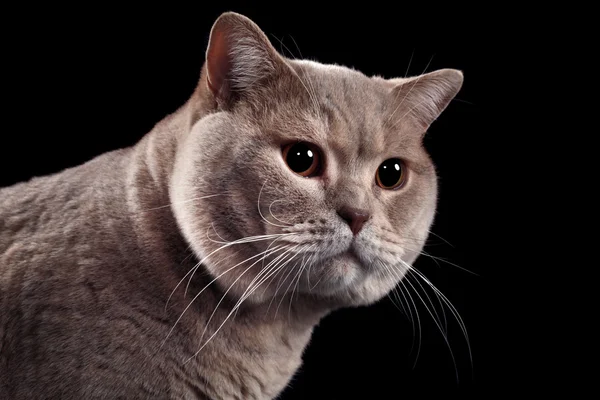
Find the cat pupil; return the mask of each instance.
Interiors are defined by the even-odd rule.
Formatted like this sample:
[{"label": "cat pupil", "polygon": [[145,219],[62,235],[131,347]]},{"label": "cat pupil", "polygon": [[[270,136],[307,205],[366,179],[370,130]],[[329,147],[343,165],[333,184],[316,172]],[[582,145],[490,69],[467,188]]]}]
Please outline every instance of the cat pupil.
[{"label": "cat pupil", "polygon": [[401,162],[399,159],[388,159],[381,164],[378,171],[379,179],[382,185],[386,187],[391,187],[396,185],[400,181],[402,177],[402,173]]},{"label": "cat pupil", "polygon": [[312,167],[314,160],[314,155],[308,146],[304,143],[299,143],[292,146],[292,147],[288,153],[287,162],[290,168],[295,172],[300,173],[306,171]]}]

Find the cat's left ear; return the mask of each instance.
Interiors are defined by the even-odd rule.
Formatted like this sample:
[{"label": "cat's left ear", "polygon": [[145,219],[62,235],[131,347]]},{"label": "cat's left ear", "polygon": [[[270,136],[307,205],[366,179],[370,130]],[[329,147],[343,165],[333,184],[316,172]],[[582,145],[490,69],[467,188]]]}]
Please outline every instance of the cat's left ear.
[{"label": "cat's left ear", "polygon": [[441,114],[458,92],[462,86],[463,80],[463,72],[453,69],[442,69],[433,72],[410,78],[391,79],[387,81],[394,85],[392,92],[394,115],[400,119],[410,118],[426,130],[436,118]]}]

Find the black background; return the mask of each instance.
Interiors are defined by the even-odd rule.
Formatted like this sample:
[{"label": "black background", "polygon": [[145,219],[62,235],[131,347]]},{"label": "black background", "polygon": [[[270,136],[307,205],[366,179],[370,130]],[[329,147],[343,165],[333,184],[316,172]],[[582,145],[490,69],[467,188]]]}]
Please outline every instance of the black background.
[{"label": "black background", "polygon": [[[285,55],[351,66],[369,75],[392,77],[414,75],[440,68],[459,68],[466,74],[463,89],[429,131],[425,144],[436,164],[440,178],[440,201],[433,232],[441,237],[432,236],[425,251],[475,273],[468,273],[446,262],[422,256],[415,265],[454,303],[468,329],[473,358],[471,363],[465,340],[456,322],[448,315],[449,347],[424,306],[418,306],[421,323],[420,354],[416,363],[412,323],[387,298],[371,307],[339,311],[326,318],[316,330],[304,357],[305,363],[281,399],[416,398],[435,393],[476,392],[483,398],[509,390],[522,379],[519,372],[527,368],[511,349],[512,337],[520,333],[509,312],[499,311],[504,304],[499,292],[506,243],[498,239],[506,204],[497,190],[501,153],[508,134],[498,135],[498,115],[506,112],[499,99],[506,99],[506,66],[515,62],[514,43],[508,34],[514,27],[511,21],[495,22],[500,10],[438,9],[428,4],[419,9],[371,4],[327,10],[324,5],[286,4],[275,6],[239,6],[222,3],[185,8],[164,5],[155,9],[34,8],[9,11],[4,15],[2,95],[4,124],[0,152],[0,186],[4,186],[79,164],[103,152],[135,144],[154,124],[185,102],[197,83],[212,22],[222,11],[233,10],[253,18]],[[504,300],[512,289],[503,287]]]}]

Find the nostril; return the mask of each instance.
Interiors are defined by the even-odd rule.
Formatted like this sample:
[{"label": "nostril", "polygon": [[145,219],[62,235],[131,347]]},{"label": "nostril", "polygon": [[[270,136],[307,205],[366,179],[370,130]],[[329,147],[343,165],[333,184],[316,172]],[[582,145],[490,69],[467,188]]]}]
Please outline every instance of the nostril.
[{"label": "nostril", "polygon": [[338,214],[341,218],[347,222],[351,229],[354,235],[358,234],[362,228],[364,224],[370,217],[370,216],[367,210],[365,210],[347,206],[344,206],[338,210]]},{"label": "nostril", "polygon": [[352,216],[347,214],[345,214],[338,212],[338,215],[350,225],[352,224]]}]

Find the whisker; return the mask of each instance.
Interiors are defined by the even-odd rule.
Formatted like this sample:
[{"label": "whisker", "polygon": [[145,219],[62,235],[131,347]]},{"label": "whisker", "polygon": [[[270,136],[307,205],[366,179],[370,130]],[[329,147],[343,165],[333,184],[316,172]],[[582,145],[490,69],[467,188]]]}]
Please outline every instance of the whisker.
[{"label": "whisker", "polygon": [[232,246],[236,244],[244,243],[248,243],[257,241],[266,240],[276,237],[294,235],[297,233],[283,233],[285,234],[265,235],[261,235],[248,237],[229,242],[213,251],[203,258],[193,267],[186,273],[175,287],[169,296],[166,303],[165,308],[165,312],[167,308],[170,300],[176,291],[179,286],[184,282],[187,276],[194,273],[199,267],[203,263],[211,256],[223,249]]},{"label": "whisker", "polygon": [[[268,275],[264,277],[261,281],[256,284],[255,286],[246,297],[250,295],[261,286],[264,282],[270,278],[273,278],[289,264],[294,258],[298,254],[308,247],[307,245],[303,247],[298,251],[293,254],[286,260],[285,260],[283,264],[276,268],[272,268]],[[276,299],[278,287],[276,291],[272,297],[266,312],[268,315],[268,312],[272,303],[273,299]],[[289,270],[293,270],[296,264]]]},{"label": "whisker", "polygon": [[[245,243],[249,243],[259,241],[268,240],[274,237],[279,238],[289,235],[286,233],[281,234],[261,235],[242,238],[237,240],[226,244],[220,248],[214,251],[215,252],[230,245]],[[196,271],[205,260],[208,256],[204,260],[200,262],[194,267],[191,275],[189,276],[184,293],[187,294],[188,289],[191,282]]]},{"label": "whisker", "polygon": [[[254,286],[250,292],[246,297],[250,296],[253,293],[265,282],[270,279],[271,280],[281,271],[294,259],[295,255],[299,254],[302,250],[301,248],[300,250],[291,255],[278,267],[274,266],[268,274],[259,282]],[[268,307],[265,315],[268,314],[271,305],[274,298],[276,298],[277,290],[272,297]],[[266,291],[266,286],[265,289]]]},{"label": "whisker", "polygon": [[395,271],[393,267],[389,265],[390,270],[396,277],[400,285],[399,287],[403,296],[404,294],[403,287],[406,292],[406,297],[410,302],[406,301],[410,311],[410,308],[411,303],[415,313],[417,324],[415,325],[411,310],[411,319],[413,331],[413,341],[411,347],[411,353],[414,349],[415,341],[417,341],[417,349],[413,365],[413,369],[415,368],[419,358],[421,350],[422,340],[422,334],[421,319],[416,304],[404,282],[403,276],[405,271]]},{"label": "whisker", "polygon": [[[295,279],[295,274],[294,276],[291,280],[279,302],[275,312],[275,317],[277,316],[279,308],[284,300],[286,295],[293,283]],[[290,274],[294,271],[295,264],[293,268],[290,268],[288,273],[284,279],[283,282],[285,282],[285,281]]]},{"label": "whisker", "polygon": [[[420,321],[418,311],[416,307],[416,304],[413,299],[409,292],[408,287],[401,281],[398,288],[404,299],[408,298],[407,302],[409,312],[411,316],[412,330],[413,338],[410,351],[412,355],[415,350],[415,343],[417,346],[417,351],[416,349],[415,359],[413,363],[413,369],[415,368],[419,358],[421,350],[422,342],[422,334]],[[414,323],[414,318],[412,312],[413,307],[417,318],[418,325]],[[408,301],[410,299],[410,304]]]},{"label": "whisker", "polygon": [[[217,231],[214,225],[214,222],[211,222],[211,227],[207,228],[207,238],[211,241],[215,243],[228,243],[228,241],[221,236]],[[209,232],[211,228],[215,233],[221,240],[221,242],[214,240],[209,236]]]},{"label": "whisker", "polygon": [[[255,285],[260,285],[263,281],[263,275],[268,274],[270,270],[274,269],[279,263],[281,259],[285,258],[287,254],[295,249],[299,245],[289,245],[287,249],[281,254],[277,256],[266,265],[266,267],[264,263],[267,257],[267,256],[262,257],[262,262],[261,269],[258,274],[254,277],[240,297],[240,298],[236,304],[236,306],[241,304],[246,298],[254,292],[254,291],[248,294],[249,289],[253,286],[258,279],[259,282]],[[275,239],[267,248],[267,251],[275,242],[279,239]],[[236,310],[236,316],[238,308],[234,307]]]},{"label": "whisker", "polygon": [[[390,292],[393,293],[394,297],[393,299],[388,292],[387,296],[395,307],[400,310],[404,315],[408,317],[408,312],[403,302],[401,301],[400,296],[397,291],[397,287],[398,286],[394,285],[394,289]],[[395,283],[399,282],[394,277],[389,268],[389,267],[379,260],[378,263],[380,266],[386,273],[385,278],[391,282]],[[402,308],[401,311],[400,306]]]},{"label": "whisker", "polygon": [[[297,264],[297,261],[293,267],[289,269],[288,273],[284,277],[283,273],[278,282],[277,283],[275,292],[272,297],[266,312],[268,313],[272,304],[273,300],[276,298],[280,288],[285,282],[285,281],[294,269]],[[281,271],[293,260],[294,256],[300,252],[298,252],[288,259],[276,272],[277,274]],[[281,300],[275,313],[275,318],[278,311],[279,306],[285,297],[285,293],[281,298]],[[304,251],[307,246],[305,246],[299,251]],[[283,282],[282,280],[283,277]]]},{"label": "whisker", "polygon": [[289,226],[293,226],[293,224],[283,221],[278,218],[273,214],[272,209],[273,204],[277,202],[284,201],[286,200],[275,200],[270,204],[269,208],[269,212],[272,217],[277,221],[287,225]]},{"label": "whisker", "polygon": [[[428,300],[428,304],[431,305],[431,309],[433,310],[438,327],[439,326],[443,333],[443,334],[447,336],[447,329],[443,330],[442,330],[441,326],[442,325],[442,321],[433,302],[427,293],[425,289],[418,280],[416,281],[415,281],[419,286]],[[445,325],[447,328],[447,322],[445,312],[442,306],[443,320],[446,322]],[[437,297],[438,301],[441,306],[441,300],[440,300],[438,295],[434,292]],[[426,306],[427,307],[424,300],[419,296],[423,302]],[[412,287],[416,290],[414,286]]]},{"label": "whisker", "polygon": [[[394,125],[392,125],[392,129],[399,125],[404,119],[407,115],[411,113],[416,109],[422,105],[427,103],[431,100],[424,100],[419,102],[408,110],[406,113],[402,115]],[[404,97],[406,98],[408,95],[408,94]],[[419,79],[418,77],[417,80]]]},{"label": "whisker", "polygon": [[397,245],[400,249],[406,250],[417,253],[430,258],[435,261],[439,265],[436,261],[440,261],[457,268],[463,271],[479,277],[481,276],[477,273],[476,273],[458,265],[447,260],[441,257],[431,255],[423,250],[419,251],[415,249],[408,247],[404,245],[401,245],[395,242],[392,242],[384,238],[388,242]]},{"label": "whisker", "polygon": [[286,228],[289,226],[285,225],[279,225],[267,220],[262,213],[262,212],[260,208],[260,200],[262,192],[268,180],[266,180],[263,184],[259,192],[258,200],[257,203],[257,207],[260,217],[266,222],[271,225],[282,228]]},{"label": "whisker", "polygon": [[[237,267],[242,264],[248,261],[260,256],[264,253],[259,253],[244,260],[231,267],[214,278],[198,292],[182,312],[168,333],[166,337],[163,341],[160,347],[162,348],[172,333],[178,323],[183,317],[185,313],[191,306],[194,302],[208,287],[218,279],[224,275]],[[279,247],[272,250],[273,251],[278,251]]]},{"label": "whisker", "polygon": [[404,75],[405,79],[408,75],[409,71],[413,58],[415,51],[413,48],[406,71]]},{"label": "whisker", "polygon": [[[287,265],[292,261],[294,256],[290,256],[289,258],[285,260],[283,264],[271,273],[269,277],[272,282],[277,275],[281,274],[281,276],[277,282],[276,289],[266,310],[265,315],[267,315],[270,309],[273,302],[277,297],[278,292],[281,286],[281,282],[284,277],[284,270]],[[289,274],[289,272],[293,270],[293,267],[289,269],[287,277]],[[267,289],[265,286],[265,290]]]},{"label": "whisker", "polygon": [[285,44],[282,39],[279,39],[276,35],[272,34],[270,35],[277,40],[280,44],[281,48],[280,46],[281,53],[284,53],[283,50],[284,49],[288,52],[291,58],[295,60],[297,58],[293,53]]},{"label": "whisker", "polygon": [[442,328],[438,320],[434,317],[434,313],[431,310],[428,305],[415,287],[408,278],[411,276],[407,274],[405,282],[409,284],[413,289],[415,293],[419,298],[427,311],[440,331],[445,342],[448,347],[453,364],[454,365],[457,382],[459,381],[458,369],[455,356],[448,339],[447,335]]},{"label": "whisker", "polygon": [[263,268],[257,275],[250,283],[238,301],[239,304],[248,297],[251,293],[247,295],[247,294],[251,289],[252,285],[257,281],[260,281],[256,284],[259,285],[269,277],[265,278],[264,276],[269,274],[271,270],[274,270],[282,261],[290,253],[294,251],[300,244],[293,246],[289,248],[283,253],[278,256]]},{"label": "whisker", "polygon": [[441,257],[434,256],[425,252],[426,251],[421,251],[420,254],[421,254],[432,259],[432,260],[439,261],[443,262],[449,265],[457,268],[463,271],[479,277],[482,276],[477,273],[476,273],[458,265],[447,260]]},{"label": "whisker", "polygon": [[[309,265],[309,269],[308,274],[310,277],[310,271],[312,267],[314,264],[313,259],[317,257],[317,253],[316,252],[312,254],[308,257],[307,264]],[[319,283],[318,281],[316,285],[311,288],[310,283],[308,287],[310,293],[312,290],[312,288],[317,287],[315,286]]]},{"label": "whisker", "polygon": [[[402,308],[403,314],[410,320],[412,329],[412,340],[410,352],[412,355],[414,351],[417,338],[417,334],[415,320],[412,310],[411,305],[406,296],[403,289],[405,285],[401,282],[402,278],[397,277],[392,269],[382,262],[378,263],[384,268],[387,273],[387,278],[396,283],[396,285],[392,291],[396,299]],[[414,363],[413,364],[413,369],[415,368],[420,354],[421,346],[421,332],[419,331],[419,338],[417,350]],[[389,294],[387,296],[395,307],[400,310],[400,308]],[[404,297],[404,302],[401,301],[400,296]],[[395,275],[397,279],[393,279]],[[405,301],[406,307],[404,304]]]},{"label": "whisker", "polygon": [[[284,265],[270,273],[269,276],[266,276],[265,279],[270,279],[271,281],[278,275],[280,270],[288,264],[291,260],[289,261],[286,260]],[[306,250],[309,245],[305,245],[298,250],[292,255],[291,254],[290,258],[296,257],[295,256],[302,253]],[[277,294],[277,289],[272,297],[271,302],[275,298]],[[262,285],[262,282],[258,283]]]},{"label": "whisker", "polygon": [[[444,304],[441,299],[439,295],[435,290],[434,294],[440,307],[441,312],[443,319],[444,327],[444,331],[447,336],[448,333],[448,322],[446,313],[444,308]],[[436,310],[436,309],[435,305],[434,305],[422,284],[417,280],[415,278],[415,281],[426,295],[428,298],[430,302],[433,309]],[[441,325],[441,320],[440,323]]]},{"label": "whisker", "polygon": [[[309,263],[314,256],[314,254],[310,254],[309,257],[306,262],[308,265],[308,269],[306,277],[307,277],[307,282],[309,290],[310,291],[311,284],[310,283],[310,278],[312,263]],[[303,255],[302,259],[302,263],[304,263],[306,254],[311,252],[313,247],[317,246],[317,244],[315,243],[309,247]]]},{"label": "whisker", "polygon": [[[424,287],[420,285],[417,278],[419,278],[425,282],[433,290],[441,305],[442,303],[448,308],[455,319],[466,341],[471,367],[471,371],[473,371],[472,367],[473,363],[472,358],[472,354],[470,342],[465,324],[457,310],[447,297],[442,294],[423,274],[416,269],[400,259],[400,263],[406,268],[407,268],[406,281],[413,289],[425,307],[427,311],[432,317],[434,322],[440,331],[448,347],[455,369],[457,382],[459,381],[458,370],[454,353],[450,345],[447,334],[447,325],[445,331],[441,326],[441,322],[437,319],[434,316],[426,301],[421,296],[414,285],[410,281],[411,276],[426,294]],[[431,307],[434,307],[430,300]]]},{"label": "whisker", "polygon": [[193,250],[190,250],[192,246],[191,242],[186,248],[184,252],[190,251],[190,255],[189,253],[180,263],[180,266],[184,264],[185,262],[185,261],[194,256],[194,254],[195,254]]},{"label": "whisker", "polygon": [[440,239],[444,242],[450,246],[454,248],[454,246],[448,241],[439,235],[434,232],[430,230],[427,231],[430,233],[430,234],[435,236]]},{"label": "whisker", "polygon": [[456,320],[462,332],[466,342],[468,349],[469,356],[471,364],[473,364],[471,347],[470,342],[465,323],[464,322],[458,311],[455,307],[445,295],[436,287],[420,272],[414,268],[411,267],[408,272],[412,273],[416,276],[420,278],[440,296],[440,298],[449,309]]},{"label": "whisker", "polygon": [[[255,265],[263,259],[260,258],[245,269],[231,284],[228,289],[224,292],[209,318],[201,335],[199,342],[201,342],[214,316],[220,305],[226,296],[236,283]],[[205,346],[220,329],[223,325],[225,321],[224,321],[213,335],[207,341],[194,356],[198,354],[201,349],[205,347]],[[285,248],[290,245],[284,246],[279,246],[275,248],[270,251],[269,255],[274,253],[278,251],[282,248]],[[250,258],[255,258],[264,253],[260,253]],[[231,312],[227,318],[232,314]],[[188,359],[186,363],[190,360]]]},{"label": "whisker", "polygon": [[[316,92],[314,86],[308,76],[306,81],[309,87],[308,87],[295,70],[291,69],[292,74],[297,77],[309,96],[316,113],[320,120],[322,120],[323,116],[320,109]],[[291,50],[286,46],[282,40],[273,35],[279,42],[290,54],[293,59],[297,59],[296,58]],[[294,38],[290,35],[292,40],[296,46],[300,55],[301,55],[299,48]]]},{"label": "whisker", "polygon": [[301,52],[297,43],[291,34],[287,36],[289,36],[290,37],[294,44],[296,48],[297,49],[301,59],[303,59],[304,58]]},{"label": "whisker", "polygon": [[[397,111],[417,84],[431,63],[435,55],[432,55],[432,56],[427,64],[425,68],[418,78],[417,77],[415,81],[409,90],[390,116],[389,117],[386,121],[387,125],[391,120]],[[393,129],[397,124],[397,123],[392,126]],[[393,100],[397,102],[397,97]],[[396,96],[400,93],[400,91],[399,90]],[[401,117],[400,121],[403,119]]]},{"label": "whisker", "polygon": [[[293,288],[290,298],[288,309],[288,322],[290,319],[292,302],[293,300],[294,294],[297,288],[301,278],[302,273],[304,270],[305,266],[301,263],[299,268],[298,269],[297,278],[293,278],[297,281]],[[292,269],[296,267],[297,263],[292,267]]]},{"label": "whisker", "polygon": [[320,277],[317,281],[314,286],[310,287],[309,286],[309,291],[311,291],[316,288],[319,283],[320,283],[327,273],[327,271],[321,271],[321,275]]},{"label": "whisker", "polygon": [[[212,340],[228,320],[236,311],[243,302],[238,301],[238,302],[225,318],[224,320],[213,334],[209,338],[200,348],[196,353],[183,363],[185,364],[200,353],[205,346]],[[201,342],[212,318],[214,315],[218,307],[228,292],[236,281],[252,267],[251,265],[236,279],[225,293],[215,308],[212,315],[207,323],[202,335],[201,334],[200,342]],[[247,295],[244,299],[248,297]]]}]

